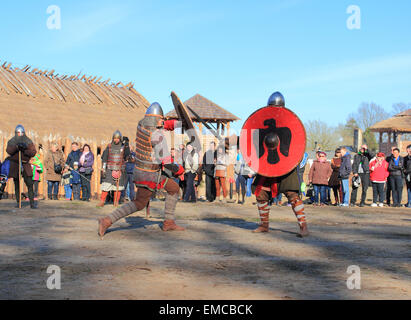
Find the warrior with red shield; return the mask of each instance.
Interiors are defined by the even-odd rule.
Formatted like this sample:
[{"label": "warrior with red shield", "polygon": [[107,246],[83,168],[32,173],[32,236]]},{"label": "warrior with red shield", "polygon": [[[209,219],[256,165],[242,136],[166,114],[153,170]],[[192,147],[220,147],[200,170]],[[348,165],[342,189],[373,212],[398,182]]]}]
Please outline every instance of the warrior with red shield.
[{"label": "warrior with red shield", "polygon": [[240,149],[247,164],[257,173],[252,188],[257,201],[259,215],[261,222],[259,226],[254,232],[259,233],[269,232],[269,227],[270,199],[276,197],[279,192],[285,194],[296,216],[300,229],[298,236],[305,237],[309,235],[304,209],[304,204],[299,195],[302,181],[299,181],[299,164],[305,154],[306,140],[306,133],[303,125],[299,118],[290,110],[286,108],[283,94],[276,92],[270,96],[267,106],[258,110],[251,115],[244,124],[240,138]]}]

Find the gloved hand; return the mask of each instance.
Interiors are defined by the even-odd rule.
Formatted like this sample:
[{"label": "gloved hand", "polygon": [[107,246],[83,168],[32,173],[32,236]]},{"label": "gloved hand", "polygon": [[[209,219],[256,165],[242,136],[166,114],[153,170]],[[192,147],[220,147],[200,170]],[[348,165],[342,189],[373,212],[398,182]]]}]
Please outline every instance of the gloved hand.
[{"label": "gloved hand", "polygon": [[28,146],[27,145],[26,143],[18,143],[17,146],[20,151],[22,151],[26,150]]}]

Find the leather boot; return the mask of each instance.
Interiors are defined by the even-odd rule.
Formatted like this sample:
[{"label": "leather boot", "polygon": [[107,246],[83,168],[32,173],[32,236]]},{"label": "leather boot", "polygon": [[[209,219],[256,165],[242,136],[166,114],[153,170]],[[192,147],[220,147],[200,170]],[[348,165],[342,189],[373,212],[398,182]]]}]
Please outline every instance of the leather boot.
[{"label": "leather boot", "polygon": [[52,195],[53,194],[48,194],[48,200],[53,200]]},{"label": "leather boot", "polygon": [[269,223],[267,222],[262,222],[257,229],[253,230],[253,233],[265,233],[269,232]]},{"label": "leather boot", "polygon": [[176,224],[174,220],[165,220],[163,223],[162,230],[165,231],[183,231],[186,230],[182,227],[177,225]]},{"label": "leather boot", "polygon": [[110,218],[108,217],[104,217],[106,218],[101,218],[97,221],[99,221],[98,233],[102,240],[105,234],[106,230],[112,225],[112,222]]},{"label": "leather boot", "polygon": [[53,200],[58,200],[58,195],[53,195]]},{"label": "leather boot", "polygon": [[300,227],[300,231],[298,237],[302,237],[300,238],[307,237],[309,235],[308,226],[307,228],[307,223],[303,223]]}]

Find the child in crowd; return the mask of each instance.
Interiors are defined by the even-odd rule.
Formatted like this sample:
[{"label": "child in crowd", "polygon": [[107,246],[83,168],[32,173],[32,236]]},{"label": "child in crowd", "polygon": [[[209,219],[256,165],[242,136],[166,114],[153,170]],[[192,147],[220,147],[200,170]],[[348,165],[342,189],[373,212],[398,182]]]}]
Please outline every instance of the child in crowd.
[{"label": "child in crowd", "polygon": [[30,159],[30,163],[32,168],[33,174],[32,181],[33,179],[33,181],[34,201],[38,201],[38,194],[39,182],[41,182],[41,176],[39,176],[43,173],[44,169],[42,162],[40,160],[40,155],[38,152],[34,157]]},{"label": "child in crowd", "polygon": [[80,200],[81,181],[81,177],[78,170],[79,170],[79,166],[78,162],[74,162],[73,167],[74,170],[71,171],[71,176],[70,183],[73,195],[73,200]]},{"label": "child in crowd", "polygon": [[72,189],[70,185],[71,175],[68,165],[66,165],[63,172],[62,179],[62,184],[64,188],[65,192],[65,199],[68,201],[70,201],[72,197]]}]

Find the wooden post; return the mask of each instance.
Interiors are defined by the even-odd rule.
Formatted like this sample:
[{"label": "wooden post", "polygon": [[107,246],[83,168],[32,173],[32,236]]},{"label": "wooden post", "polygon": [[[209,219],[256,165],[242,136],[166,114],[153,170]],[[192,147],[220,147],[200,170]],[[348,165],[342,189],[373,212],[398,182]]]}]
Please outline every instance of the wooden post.
[{"label": "wooden post", "polygon": [[97,195],[98,197],[98,182],[97,177],[99,173],[97,162],[97,145],[96,141],[93,141],[93,142],[90,147],[91,147],[91,150],[90,150],[93,154],[95,158],[95,160],[93,166],[93,173],[90,184],[91,186],[90,194],[92,199],[94,199]]},{"label": "wooden post", "polygon": [[228,138],[230,134],[230,122],[227,122],[227,126],[226,124],[227,130],[227,134],[226,132]]}]

